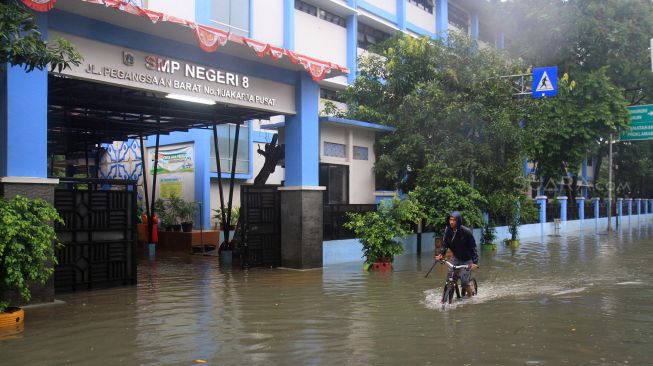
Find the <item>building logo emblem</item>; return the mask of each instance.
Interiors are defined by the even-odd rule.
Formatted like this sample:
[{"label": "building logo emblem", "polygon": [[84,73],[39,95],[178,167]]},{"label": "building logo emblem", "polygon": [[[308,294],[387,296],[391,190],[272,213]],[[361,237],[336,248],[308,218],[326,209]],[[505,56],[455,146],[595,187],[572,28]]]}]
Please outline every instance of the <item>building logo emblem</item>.
[{"label": "building logo emblem", "polygon": [[134,57],[133,53],[127,51],[123,51],[123,64],[125,64],[127,66],[133,66],[135,57]]}]

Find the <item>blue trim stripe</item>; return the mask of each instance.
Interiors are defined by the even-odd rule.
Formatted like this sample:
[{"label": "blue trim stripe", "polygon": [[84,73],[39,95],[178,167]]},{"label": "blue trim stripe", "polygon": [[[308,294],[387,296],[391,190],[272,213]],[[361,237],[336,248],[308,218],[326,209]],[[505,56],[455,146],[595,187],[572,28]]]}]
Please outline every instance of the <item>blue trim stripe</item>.
[{"label": "blue trim stripe", "polygon": [[363,0],[358,0],[358,7],[367,11],[373,14],[391,22],[398,25],[397,16],[390,13]]},{"label": "blue trim stripe", "polygon": [[406,29],[413,32],[423,36],[427,36],[432,38],[436,38],[436,34],[416,25],[410,22],[406,22]]}]

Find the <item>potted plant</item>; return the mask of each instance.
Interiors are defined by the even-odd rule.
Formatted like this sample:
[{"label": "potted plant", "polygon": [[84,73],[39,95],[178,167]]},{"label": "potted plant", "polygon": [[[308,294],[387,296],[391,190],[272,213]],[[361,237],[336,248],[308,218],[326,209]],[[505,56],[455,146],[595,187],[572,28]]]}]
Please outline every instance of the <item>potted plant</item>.
[{"label": "potted plant", "polygon": [[519,225],[519,217],[518,215],[514,215],[511,221],[508,226],[508,230],[511,235],[511,239],[506,239],[506,243],[515,247],[519,245],[518,235]]},{"label": "potted plant", "polygon": [[172,230],[176,232],[180,232],[182,228],[181,221],[182,223],[182,217],[184,214],[186,204],[182,197],[173,194],[167,199],[166,206],[166,211],[170,213],[170,215]]},{"label": "potted plant", "polygon": [[481,249],[488,249],[493,250],[497,248],[493,241],[496,239],[496,229],[492,224],[488,222],[483,226],[481,236]]},{"label": "potted plant", "polygon": [[[237,225],[239,218],[240,214],[240,210],[238,206],[234,206],[231,210],[231,218],[230,223],[228,226],[228,230],[233,231]],[[225,225],[223,225],[222,220],[222,212],[219,208],[217,209],[213,209],[214,213],[213,218],[215,221],[216,228],[223,230],[225,229]],[[226,213],[225,216],[226,219]]]},{"label": "potted plant", "polygon": [[197,203],[193,201],[187,202],[181,199],[179,210],[181,220],[182,232],[192,232],[193,225],[193,221],[195,217],[195,213],[197,208]]},{"label": "potted plant", "polygon": [[394,257],[402,253],[404,249],[400,238],[404,238],[411,233],[412,225],[422,217],[421,211],[418,202],[410,198],[402,200],[395,196],[392,201],[385,201],[381,203],[377,211],[362,213],[347,213],[348,221],[344,226],[353,231],[362,244],[363,255],[366,259],[364,269],[371,268],[375,270],[391,270]]},{"label": "potted plant", "polygon": [[63,224],[63,221],[55,209],[45,201],[40,199],[29,199],[18,195],[11,199],[0,198],[0,324],[13,327],[22,326],[23,318],[23,310],[10,306],[9,291],[17,291],[24,301],[29,301],[31,297],[30,285],[34,283],[45,283],[54,272],[54,266],[57,262],[55,254],[56,236],[52,223]]}]

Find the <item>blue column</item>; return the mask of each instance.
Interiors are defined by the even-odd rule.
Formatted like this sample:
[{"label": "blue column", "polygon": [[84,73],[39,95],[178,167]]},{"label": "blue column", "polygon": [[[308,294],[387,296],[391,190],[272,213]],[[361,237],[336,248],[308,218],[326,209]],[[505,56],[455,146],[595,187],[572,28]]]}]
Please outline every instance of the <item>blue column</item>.
[{"label": "blue column", "polygon": [[540,213],[540,223],[546,223],[546,207],[547,197],[545,196],[537,196],[536,199],[539,205]]},{"label": "blue column", "polygon": [[617,198],[616,200],[616,204],[617,216],[621,217],[622,215],[623,217],[623,198]]},{"label": "blue column", "polygon": [[522,164],[523,170],[523,174],[525,178],[527,178],[530,172],[530,169],[528,165],[528,159],[523,159]]},{"label": "blue column", "polygon": [[479,12],[476,10],[471,13],[471,37],[475,39],[479,38],[480,27],[479,22]]},{"label": "blue column", "polygon": [[295,10],[294,6],[295,2],[294,0],[284,0],[284,29],[283,27],[284,33],[283,47],[289,50],[294,51],[295,47]]},{"label": "blue column", "polygon": [[503,32],[499,32],[496,36],[496,43],[495,45],[497,49],[501,50],[505,48],[505,36]]},{"label": "blue column", "polygon": [[483,221],[484,225],[487,225],[489,222],[489,213],[487,211],[483,211],[482,213],[483,217]]},{"label": "blue column", "polygon": [[[195,0],[195,23],[203,25],[211,25],[210,18],[211,20],[211,0]],[[250,6],[250,13],[252,13],[252,9]],[[250,26],[251,28],[251,23]]]},{"label": "blue column", "polygon": [[435,4],[436,20],[436,36],[441,39],[445,42],[447,42],[448,38],[448,0],[436,0]]},{"label": "blue column", "polygon": [[296,115],[286,118],[285,135],[286,156],[285,161],[285,185],[289,187],[302,186],[314,187],[319,185],[319,133],[318,110],[319,88],[318,84],[312,80],[308,72],[300,71],[298,75],[298,81],[296,85]]},{"label": "blue column", "polygon": [[557,197],[560,203],[560,220],[563,221],[567,221],[567,211],[568,201],[568,197],[564,196]]},{"label": "blue column", "polygon": [[[35,69],[29,73],[20,67],[14,67],[7,64],[0,67],[0,177],[27,177],[44,178],[48,176],[47,165],[47,112],[48,90],[48,74],[47,67],[42,70]],[[43,38],[47,39],[48,27],[47,14],[39,13],[33,13],[38,26]]]},{"label": "blue column", "polygon": [[596,197],[594,197],[593,199],[592,197],[594,212],[594,216],[597,221],[600,215],[600,208],[599,206],[600,202],[600,198]]},{"label": "blue column", "polygon": [[405,30],[406,28],[406,1],[408,0],[396,0],[397,16],[397,25],[400,30]]},{"label": "blue column", "polygon": [[650,213],[653,213],[653,199],[649,199],[649,207],[652,209],[648,212]]},{"label": "blue column", "polygon": [[[358,20],[357,19],[357,13],[348,17],[347,18],[347,67],[349,68],[350,72],[348,76],[348,83],[352,85],[357,75],[357,36],[358,32],[357,27]],[[353,7],[352,3],[355,1],[351,0],[349,5]]]},{"label": "blue column", "polygon": [[632,198],[628,198],[626,199],[627,203],[627,208],[628,216],[631,216],[632,214]]},{"label": "blue column", "polygon": [[643,208],[643,212],[641,212],[645,215],[649,213],[648,210],[648,200],[646,199],[642,199]]},{"label": "blue column", "polygon": [[578,197],[577,196],[576,201],[578,205],[578,219],[580,220],[584,220],[585,216],[585,197]]},{"label": "blue column", "polygon": [[636,211],[637,215],[640,215],[641,213],[641,198],[637,198],[636,200],[635,198],[636,204]]}]

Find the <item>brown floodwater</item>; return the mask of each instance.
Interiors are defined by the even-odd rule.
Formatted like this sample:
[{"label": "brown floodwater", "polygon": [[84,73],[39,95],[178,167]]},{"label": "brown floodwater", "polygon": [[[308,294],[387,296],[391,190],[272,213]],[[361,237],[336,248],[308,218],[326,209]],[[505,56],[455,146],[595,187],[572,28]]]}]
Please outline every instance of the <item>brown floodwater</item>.
[{"label": "brown floodwater", "polygon": [[499,245],[496,251],[483,251],[478,272],[479,296],[443,308],[438,304],[446,270],[439,264],[428,278],[423,277],[433,262],[431,254],[418,257],[413,255],[398,257],[393,273],[364,273],[359,264],[345,264],[317,270],[249,269],[220,267],[215,257],[158,255],[155,261],[142,260],[138,267],[138,286],[57,295],[62,304],[27,308],[25,330],[19,337],[0,340],[0,365],[192,365],[204,361],[213,365],[553,365],[653,365],[653,230],[649,220],[608,236],[589,231],[580,234],[524,239],[518,249]]}]

